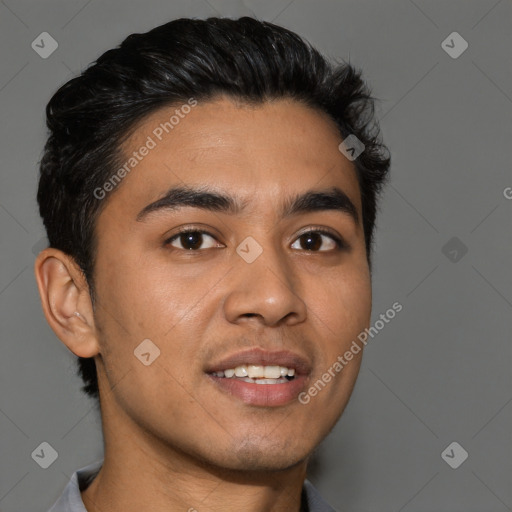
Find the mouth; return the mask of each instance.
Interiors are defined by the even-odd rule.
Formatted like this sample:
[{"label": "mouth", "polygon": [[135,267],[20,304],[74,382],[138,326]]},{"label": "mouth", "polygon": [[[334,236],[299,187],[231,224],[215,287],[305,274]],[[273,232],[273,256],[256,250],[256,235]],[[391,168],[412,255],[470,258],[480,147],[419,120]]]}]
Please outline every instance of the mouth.
[{"label": "mouth", "polygon": [[295,378],[295,368],[291,368],[275,365],[255,365],[246,363],[223,371],[217,371],[213,374],[218,378],[222,378],[239,379],[244,382],[259,384],[275,384],[286,383]]},{"label": "mouth", "polygon": [[233,355],[208,368],[205,372],[212,382],[223,392],[247,404],[270,407],[284,405],[294,400],[305,387],[311,368],[307,360],[296,354],[287,351],[271,352],[256,348]]}]

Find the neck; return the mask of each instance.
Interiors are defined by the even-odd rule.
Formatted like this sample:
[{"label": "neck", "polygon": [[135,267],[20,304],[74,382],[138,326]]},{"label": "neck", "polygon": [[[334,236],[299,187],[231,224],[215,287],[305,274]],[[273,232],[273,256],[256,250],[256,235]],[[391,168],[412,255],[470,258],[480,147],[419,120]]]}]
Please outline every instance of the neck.
[{"label": "neck", "polygon": [[281,471],[244,471],[228,469],[213,465],[198,457],[165,443],[131,421],[117,408],[114,414],[109,414],[105,409],[112,410],[111,403],[106,409],[102,403],[103,430],[105,451],[103,467],[91,484],[81,495],[88,512],[137,512],[150,509],[154,512],[169,512],[176,511],[201,512],[211,510],[258,512],[299,512],[301,508],[301,494],[306,472],[306,461]]}]

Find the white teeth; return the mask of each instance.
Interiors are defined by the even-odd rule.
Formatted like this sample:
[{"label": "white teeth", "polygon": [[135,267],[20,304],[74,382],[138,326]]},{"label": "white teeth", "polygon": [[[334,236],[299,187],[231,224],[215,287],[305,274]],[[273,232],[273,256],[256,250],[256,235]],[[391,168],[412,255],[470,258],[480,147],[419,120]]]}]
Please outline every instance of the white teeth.
[{"label": "white teeth", "polygon": [[249,377],[245,378],[239,379],[245,382],[251,383],[262,384],[273,384],[284,383],[288,382],[287,379],[283,378],[275,379],[256,379],[248,378]]},{"label": "white teeth", "polygon": [[247,367],[244,365],[243,365],[235,368],[235,376],[238,377],[246,377],[248,376]]},{"label": "white teeth", "polygon": [[281,375],[279,366],[265,366],[264,369],[264,377],[267,379],[279,379]]},{"label": "white teeth", "polygon": [[218,377],[231,378],[237,377],[249,382],[255,382],[255,378],[263,381],[259,383],[267,383],[287,382],[286,377],[293,377],[295,374],[295,369],[274,365],[265,366],[261,365],[256,365],[246,364],[222,371],[213,372],[214,375]]},{"label": "white teeth", "polygon": [[247,372],[249,377],[252,378],[263,377],[264,375],[264,366],[250,365],[247,368]]}]

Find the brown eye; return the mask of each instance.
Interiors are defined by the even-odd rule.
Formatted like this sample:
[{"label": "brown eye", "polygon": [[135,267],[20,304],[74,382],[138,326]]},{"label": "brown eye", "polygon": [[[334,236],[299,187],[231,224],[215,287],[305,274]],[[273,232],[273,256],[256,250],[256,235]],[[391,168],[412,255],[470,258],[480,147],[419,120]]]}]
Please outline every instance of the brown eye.
[{"label": "brown eye", "polygon": [[[300,247],[291,247],[297,249],[315,252],[323,252],[337,250],[344,248],[344,243],[336,236],[330,232],[319,230],[314,230],[312,231],[308,231],[300,235],[294,245],[298,243]],[[327,248],[322,249],[320,248],[327,245]]]},{"label": "brown eye", "polygon": [[[215,240],[213,236],[208,233],[204,231],[194,230],[190,230],[186,231],[183,231],[175,235],[166,241],[165,243],[174,247],[175,248],[184,250],[197,251],[201,249],[210,248],[215,247],[215,243],[211,244],[206,247],[202,247],[204,240],[205,236],[213,240]],[[179,245],[174,245],[177,241]]]}]

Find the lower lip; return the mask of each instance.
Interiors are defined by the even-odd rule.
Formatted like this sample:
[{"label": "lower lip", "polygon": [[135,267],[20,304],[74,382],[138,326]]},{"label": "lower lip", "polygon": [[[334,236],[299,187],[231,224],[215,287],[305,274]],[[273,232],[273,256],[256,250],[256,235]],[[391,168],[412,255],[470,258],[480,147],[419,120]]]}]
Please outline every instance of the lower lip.
[{"label": "lower lip", "polygon": [[306,382],[306,376],[300,375],[285,383],[277,384],[259,384],[246,382],[235,378],[222,378],[211,375],[208,375],[219,387],[231,395],[240,399],[247,404],[258,406],[274,407],[284,405],[296,399],[301,391],[305,388]]}]

